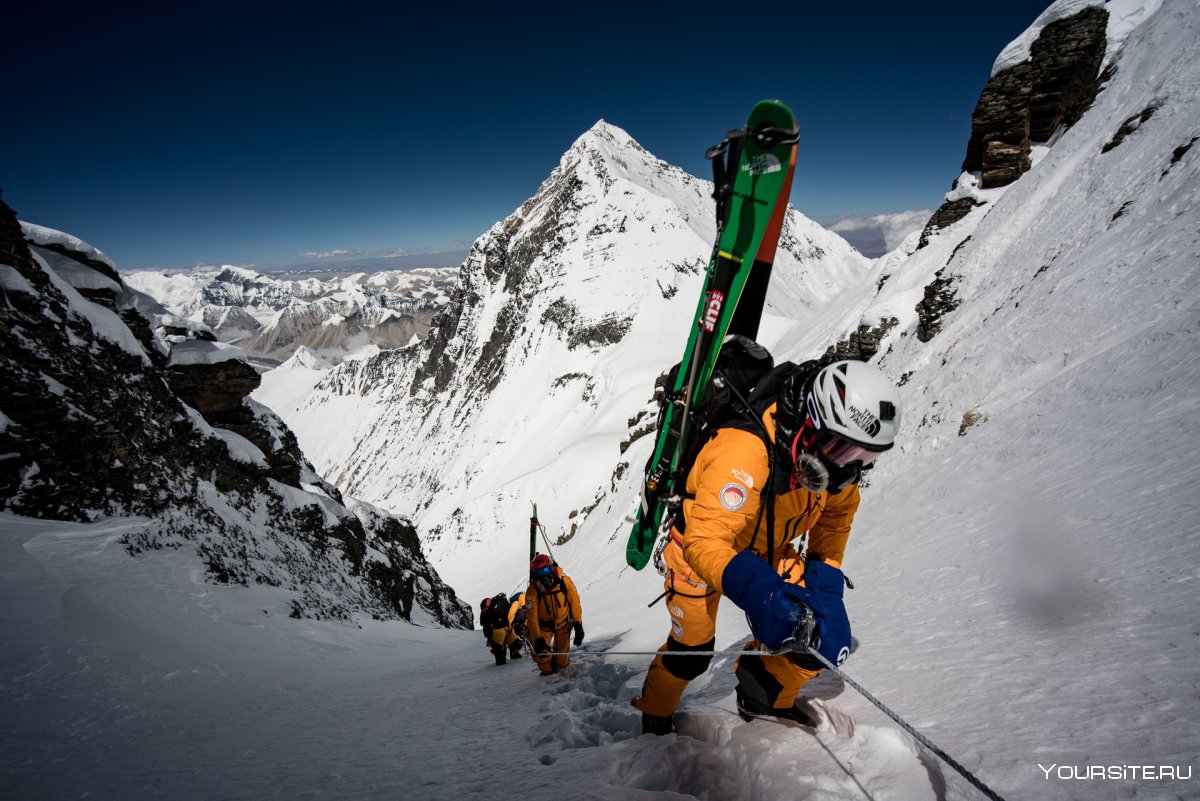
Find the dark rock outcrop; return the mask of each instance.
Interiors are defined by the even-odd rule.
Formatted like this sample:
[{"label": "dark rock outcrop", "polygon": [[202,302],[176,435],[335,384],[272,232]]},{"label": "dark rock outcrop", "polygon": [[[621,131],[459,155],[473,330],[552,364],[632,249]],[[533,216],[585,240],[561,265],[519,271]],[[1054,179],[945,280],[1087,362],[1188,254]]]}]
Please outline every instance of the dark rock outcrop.
[{"label": "dark rock outcrop", "polygon": [[882,338],[898,324],[899,320],[894,317],[888,317],[880,321],[876,326],[860,325],[856,331],[850,333],[847,338],[828,348],[826,354],[838,359],[868,361],[879,351]]},{"label": "dark rock outcrop", "polygon": [[1091,104],[1100,86],[1099,70],[1105,53],[1108,12],[1103,7],[1091,6],[1072,16],[1046,25],[1031,46],[1029,60],[994,74],[984,88],[972,116],[972,131],[962,169],[967,172],[980,172],[982,189],[1003,186],[1016,180],[1030,168],[1030,143],[1047,141],[1060,126],[1073,124]]},{"label": "dark rock outcrop", "polygon": [[1132,134],[1153,116],[1158,107],[1151,105],[1124,120],[1110,141],[1101,147],[1101,152],[1106,153],[1119,146],[1127,136]]},{"label": "dark rock outcrop", "polygon": [[936,231],[950,226],[967,216],[971,210],[983,204],[970,197],[964,197],[951,201],[946,201],[931,217],[924,228],[918,244],[918,249],[923,248],[928,245],[930,239]]},{"label": "dark rock outcrop", "polygon": [[261,384],[261,376],[246,362],[234,358],[212,364],[196,364],[171,366],[166,373],[171,387],[181,400],[201,413],[211,424],[221,426],[221,416],[241,406],[243,401]]},{"label": "dark rock outcrop", "polygon": [[960,302],[954,289],[955,276],[944,276],[944,270],[939,270],[935,275],[935,280],[925,287],[923,299],[916,306],[919,322],[916,337],[922,342],[929,342],[942,328],[941,319],[948,313],[959,306]]}]

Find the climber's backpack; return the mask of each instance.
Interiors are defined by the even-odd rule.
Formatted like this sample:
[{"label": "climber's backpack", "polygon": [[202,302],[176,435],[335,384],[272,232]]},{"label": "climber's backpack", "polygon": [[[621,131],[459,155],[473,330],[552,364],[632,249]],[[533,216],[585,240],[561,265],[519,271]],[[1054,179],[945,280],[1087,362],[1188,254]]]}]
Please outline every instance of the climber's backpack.
[{"label": "climber's backpack", "polygon": [[[686,439],[681,445],[675,473],[675,490],[680,493],[700,450],[719,428],[745,422],[753,426],[752,412],[745,402],[755,405],[754,400],[765,396],[766,387],[757,392],[759,383],[776,372],[781,374],[772,394],[777,394],[789,362],[775,368],[773,358],[767,350],[749,338],[739,335],[730,335],[725,340],[714,366],[713,374],[704,395],[689,407]],[[668,408],[682,399],[665,388],[675,386],[682,364],[676,364],[655,384],[661,390],[656,396],[660,408],[658,423],[662,425]]]}]

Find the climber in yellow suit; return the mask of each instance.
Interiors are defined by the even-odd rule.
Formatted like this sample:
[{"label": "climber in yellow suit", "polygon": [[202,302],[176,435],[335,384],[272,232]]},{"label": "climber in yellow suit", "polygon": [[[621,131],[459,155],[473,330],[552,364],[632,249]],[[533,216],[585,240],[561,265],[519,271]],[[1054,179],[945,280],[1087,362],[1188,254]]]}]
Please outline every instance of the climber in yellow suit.
[{"label": "climber in yellow suit", "polygon": [[[666,596],[671,629],[666,642],[651,664],[641,692],[631,703],[642,712],[643,733],[664,734],[674,731],[673,715],[689,682],[706,672],[711,656],[677,653],[714,650],[717,604],[724,595],[745,611],[754,637],[745,650],[775,650],[799,637],[808,611],[816,622],[812,639],[795,650],[772,656],[744,655],[736,661],[738,711],[745,718],[774,716],[812,725],[811,717],[794,703],[802,686],[820,672],[821,664],[809,651],[816,651],[836,665],[849,655],[850,629],[842,599],[844,580],[841,564],[860,497],[858,482],[862,470],[892,445],[899,418],[899,395],[894,385],[874,367],[861,362],[838,361],[821,368],[817,363],[793,367],[776,401],[761,412],[762,428],[723,427],[702,447],[686,480],[687,494],[664,551]],[[807,552],[802,556],[791,543],[807,532]],[[768,487],[771,460],[776,462],[772,486]]]},{"label": "climber in yellow suit", "polygon": [[567,654],[572,643],[571,634],[574,633],[573,645],[580,646],[584,638],[580,600],[574,582],[546,555],[537,553],[530,565],[530,583],[526,593],[526,624],[535,659],[543,676],[555,674],[570,663]]}]

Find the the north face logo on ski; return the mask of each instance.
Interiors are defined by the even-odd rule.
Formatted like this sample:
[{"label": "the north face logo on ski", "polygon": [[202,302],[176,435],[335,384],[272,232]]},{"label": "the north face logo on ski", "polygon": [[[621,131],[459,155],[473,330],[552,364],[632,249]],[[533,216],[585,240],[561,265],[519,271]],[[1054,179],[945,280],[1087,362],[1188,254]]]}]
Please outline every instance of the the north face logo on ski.
[{"label": "the north face logo on ski", "polygon": [[711,333],[715,330],[725,298],[725,294],[717,290],[711,290],[708,294],[708,298],[706,302],[705,313],[701,321],[701,326],[704,331]]},{"label": "the north face logo on ski", "polygon": [[880,420],[870,413],[855,406],[851,406],[849,409],[852,421],[860,428],[870,436],[874,437],[879,433],[881,426]]},{"label": "the north face logo on ski", "polygon": [[761,154],[750,159],[742,166],[742,170],[747,172],[753,176],[764,175],[781,171],[783,169],[779,158],[772,154]]}]

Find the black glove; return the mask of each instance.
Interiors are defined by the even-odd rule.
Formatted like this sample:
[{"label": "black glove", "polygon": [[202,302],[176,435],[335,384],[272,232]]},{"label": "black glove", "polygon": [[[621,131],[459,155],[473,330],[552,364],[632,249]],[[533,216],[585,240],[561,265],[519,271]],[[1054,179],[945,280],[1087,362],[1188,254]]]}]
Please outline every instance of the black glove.
[{"label": "black glove", "polygon": [[538,637],[534,644],[534,652],[538,655],[543,655],[549,652],[549,646],[544,638]]},{"label": "black glove", "polygon": [[584,639],[584,630],[581,623],[577,622],[574,625],[574,637],[573,644],[577,647],[581,645]]}]

